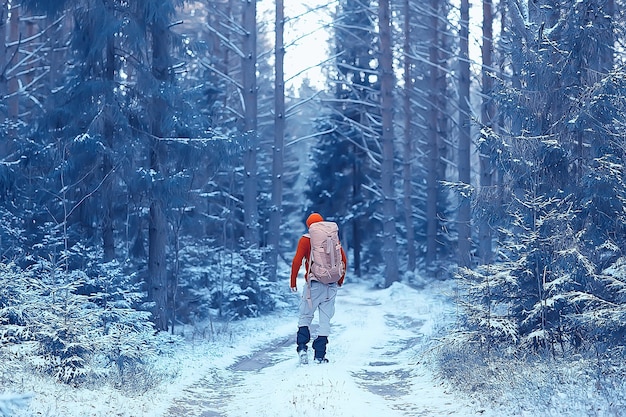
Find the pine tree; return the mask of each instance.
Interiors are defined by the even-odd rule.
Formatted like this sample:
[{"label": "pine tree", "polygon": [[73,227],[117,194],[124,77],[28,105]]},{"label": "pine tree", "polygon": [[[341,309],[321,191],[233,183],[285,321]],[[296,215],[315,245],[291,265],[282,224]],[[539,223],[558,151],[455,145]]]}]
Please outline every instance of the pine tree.
[{"label": "pine tree", "polygon": [[389,0],[380,0],[378,17],[380,44],[379,75],[381,82],[380,92],[381,104],[382,132],[381,136],[382,148],[381,189],[383,201],[382,205],[383,227],[383,257],[385,261],[385,288],[398,281],[398,261],[396,234],[396,207],[394,183],[394,140],[395,136],[394,131],[393,114],[394,100],[393,96],[394,76],[391,28],[391,16]]},{"label": "pine tree", "polygon": [[[609,71],[613,61],[609,52],[615,34],[609,22],[612,15],[610,4],[603,2],[576,3],[573,7],[543,7],[543,2],[528,4],[528,8],[510,8],[510,31],[504,30],[511,66],[508,70],[512,77],[502,82],[497,104],[503,112],[505,123],[485,136],[482,150],[503,174],[504,215],[500,220],[499,258],[496,264],[480,268],[477,276],[466,272],[461,275],[477,278],[469,287],[484,295],[483,301],[473,298],[483,313],[489,312],[491,319],[506,320],[509,338],[524,348],[547,349],[554,354],[575,351],[589,343],[616,343],[609,335],[609,331],[622,328],[613,319],[621,316],[623,308],[621,283],[605,273],[607,266],[619,271],[620,259],[616,248],[624,243],[623,214],[623,147],[613,139],[621,135],[625,92],[622,71]],[[495,336],[497,331],[483,327],[485,333]],[[471,312],[476,323],[487,323]],[[563,94],[570,100],[562,101]]]},{"label": "pine tree", "polygon": [[364,267],[362,259],[367,259],[373,267],[381,262],[380,244],[365,245],[376,237],[382,225],[378,222],[372,222],[381,202],[376,180],[380,175],[376,164],[381,160],[380,137],[380,107],[378,101],[380,82],[377,76],[375,29],[368,2],[343,0],[335,16],[333,50],[337,52],[337,57],[330,71],[332,96],[327,99],[330,110],[329,117],[319,121],[318,132],[329,132],[322,134],[312,156],[316,164],[307,195],[311,203],[311,210],[316,210],[339,222],[346,236],[342,241],[352,249],[353,257],[350,261],[356,275],[360,276]]}]

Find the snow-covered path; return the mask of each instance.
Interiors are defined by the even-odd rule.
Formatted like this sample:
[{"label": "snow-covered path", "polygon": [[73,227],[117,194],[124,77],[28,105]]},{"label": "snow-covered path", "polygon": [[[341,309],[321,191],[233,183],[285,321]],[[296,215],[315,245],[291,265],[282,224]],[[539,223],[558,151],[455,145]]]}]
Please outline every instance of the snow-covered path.
[{"label": "snow-covered path", "polygon": [[329,364],[299,366],[295,353],[294,341],[296,317],[289,323],[268,321],[260,346],[250,346],[248,353],[229,364],[210,367],[208,373],[173,402],[165,416],[242,417],[246,416],[265,417],[318,417],[335,416],[352,417],[439,416],[451,415],[458,416],[485,415],[483,410],[476,410],[468,401],[446,392],[445,387],[434,380],[427,367],[420,363],[424,349],[435,327],[450,319],[452,305],[443,293],[448,287],[443,284],[431,286],[426,290],[419,291],[402,284],[395,284],[386,290],[369,290],[364,285],[352,284],[341,289],[336,302],[337,309],[328,346]]}]

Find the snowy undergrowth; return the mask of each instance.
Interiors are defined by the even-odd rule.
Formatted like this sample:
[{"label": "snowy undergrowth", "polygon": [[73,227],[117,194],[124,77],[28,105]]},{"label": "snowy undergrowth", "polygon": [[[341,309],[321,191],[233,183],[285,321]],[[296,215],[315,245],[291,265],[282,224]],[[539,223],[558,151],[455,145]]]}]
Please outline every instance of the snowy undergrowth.
[{"label": "snowy undergrowth", "polygon": [[494,353],[488,356],[465,345],[457,348],[444,337],[455,319],[455,310],[451,300],[452,282],[436,282],[417,290],[402,283],[384,290],[375,290],[359,284],[345,286],[339,297],[329,352],[331,365],[298,367],[292,340],[299,296],[290,294],[289,307],[266,316],[234,322],[213,322],[178,328],[179,342],[164,343],[157,360],[147,366],[134,382],[129,380],[121,387],[112,382],[94,380],[80,388],[56,382],[52,377],[23,368],[6,356],[0,358],[0,383],[4,392],[30,395],[30,406],[9,415],[17,417],[127,417],[198,416],[200,409],[221,411],[213,414],[231,417],[326,416],[462,416],[619,416],[626,405],[624,373],[618,362],[611,366],[580,356],[570,360],[539,357],[516,358]]},{"label": "snowy undergrowth", "polygon": [[465,346],[461,349],[454,349],[449,345],[437,351],[438,375],[456,390],[460,390],[487,408],[501,411],[501,415],[529,416],[621,416],[626,408],[626,371],[621,366],[610,366],[591,359],[578,356],[569,359],[557,358],[548,358],[538,355],[521,359],[493,353],[489,356]]},{"label": "snowy undergrowth", "polygon": [[[130,373],[124,378],[94,369],[86,380],[79,386],[61,383],[53,377],[38,371],[16,357],[8,358],[5,351],[0,359],[0,393],[9,398],[26,398],[12,406],[10,414],[0,412],[0,416],[23,417],[39,416],[50,417],[150,417],[161,415],[170,405],[171,401],[190,385],[206,376],[211,368],[229,366],[241,353],[241,346],[252,349],[270,341],[274,334],[264,331],[268,321],[281,323],[283,317],[293,314],[282,309],[272,314],[235,322],[216,320],[192,326],[178,326],[175,336],[162,335],[157,356],[143,364],[141,369]],[[285,332],[290,331],[294,324],[285,319]]]}]

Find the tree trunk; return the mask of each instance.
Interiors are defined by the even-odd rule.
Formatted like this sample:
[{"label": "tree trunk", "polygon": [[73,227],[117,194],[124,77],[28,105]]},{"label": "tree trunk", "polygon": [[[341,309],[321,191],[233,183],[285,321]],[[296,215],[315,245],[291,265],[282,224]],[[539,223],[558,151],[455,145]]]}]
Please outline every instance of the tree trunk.
[{"label": "tree trunk", "polygon": [[258,207],[257,198],[258,189],[257,182],[257,153],[258,143],[257,120],[257,103],[258,99],[256,73],[257,56],[256,51],[257,36],[256,19],[256,0],[247,0],[243,6],[242,24],[244,32],[242,68],[244,109],[244,130],[246,137],[246,146],[244,152],[244,203],[245,241],[248,246],[255,247],[259,245]]},{"label": "tree trunk", "polygon": [[[511,50],[522,51],[524,47],[523,37],[519,35],[527,30],[524,24],[524,18],[516,7],[507,5],[512,2],[510,0],[506,4],[501,16],[501,23],[506,23],[509,19],[512,23],[510,24],[512,33],[511,40]],[[511,58],[510,64],[511,68],[510,78],[512,87],[521,92],[522,86],[522,69],[524,65],[523,58],[523,54],[510,54]],[[511,135],[516,136],[520,136],[522,132],[522,128],[523,118],[519,111],[515,111],[511,117]],[[506,13],[510,16],[505,16]]]},{"label": "tree trunk", "polygon": [[[149,244],[148,277],[149,281],[148,295],[150,300],[155,303],[153,314],[153,320],[157,330],[167,331],[169,322],[168,305],[168,291],[166,250],[167,236],[167,221],[165,215],[162,201],[158,198],[153,198],[150,206],[149,217]],[[158,158],[155,154],[159,151],[153,151],[152,164]]]},{"label": "tree trunk", "polygon": [[[153,319],[157,330],[168,330],[170,313],[168,309],[168,296],[170,292],[168,282],[166,253],[167,245],[167,221],[165,213],[164,196],[159,194],[152,188],[150,192],[148,276],[149,282],[149,297],[155,304],[154,315]],[[160,90],[171,82],[169,59],[169,38],[165,22],[158,20],[152,27],[152,75],[161,86]],[[153,97],[151,128],[152,136],[151,140],[150,167],[155,173],[163,173],[162,163],[163,152],[160,140],[164,135],[163,125],[167,109],[167,103],[161,95],[157,94]]]},{"label": "tree trunk", "polygon": [[115,248],[113,222],[113,197],[112,193],[113,187],[113,164],[112,157],[114,149],[114,126],[112,110],[114,103],[112,88],[113,90],[115,75],[115,42],[113,36],[109,36],[107,40],[106,53],[105,82],[108,84],[104,115],[105,118],[103,130],[104,142],[106,146],[103,157],[103,167],[102,174],[104,178],[102,198],[103,198],[102,229],[104,260],[106,262],[112,261],[115,257]]},{"label": "tree trunk", "polygon": [[[481,123],[484,129],[490,130],[494,128],[493,124],[494,112],[493,101],[491,97],[493,88],[493,79],[488,73],[493,71],[493,8],[491,0],[483,0],[482,51],[482,90]],[[488,216],[481,216],[479,223],[479,254],[480,262],[484,264],[490,263],[492,258],[492,236]],[[492,187],[493,175],[491,164],[491,155],[480,152],[480,179],[481,193]]]},{"label": "tree trunk", "polygon": [[[461,0],[460,9],[460,26],[459,41],[460,45],[459,68],[459,129],[458,170],[459,182],[464,186],[470,186],[470,152],[471,136],[470,113],[470,69],[468,36],[469,38],[469,0]],[[464,191],[458,195],[459,201],[457,224],[458,230],[458,260],[459,266],[466,267],[470,265],[471,238],[470,214],[470,195]]]},{"label": "tree trunk", "polygon": [[[8,92],[8,84],[6,78],[7,58],[6,37],[7,33],[8,11],[8,1],[0,2],[0,37],[1,41],[0,46],[0,67],[3,71],[0,75],[0,98],[2,102],[6,102],[5,98]],[[8,161],[8,157],[10,152],[9,138],[4,137],[0,139],[0,161]],[[7,120],[7,113],[3,106],[0,106],[0,126],[4,126]],[[2,235],[0,235],[0,247],[4,247],[4,243],[2,240]],[[2,193],[2,200],[8,199],[5,193]]]},{"label": "tree trunk", "polygon": [[[4,103],[5,97],[8,92],[8,86],[6,77],[7,59],[8,56],[6,44],[8,15],[8,1],[4,1],[0,2],[0,41],[1,39],[0,48],[0,68],[2,68],[2,73],[0,73],[0,97]],[[3,159],[6,155],[6,140],[0,140],[0,159]],[[7,117],[7,113],[3,105],[0,109],[0,123],[4,123]]]},{"label": "tree trunk", "polygon": [[285,109],[284,86],[284,44],[283,40],[284,26],[284,7],[283,0],[276,0],[275,47],[275,93],[274,140],[272,174],[272,206],[270,216],[270,229],[269,234],[270,256],[270,272],[272,280],[276,281],[277,275],[277,266],[280,238],[280,230],[282,210],[283,168],[283,156],[285,121],[284,117]]},{"label": "tree trunk", "polygon": [[412,62],[410,44],[411,26],[410,22],[411,12],[410,4],[409,0],[404,0],[404,41],[403,45],[404,57],[404,95],[403,99],[404,117],[403,169],[403,190],[404,192],[403,201],[405,220],[407,255],[408,259],[407,270],[414,271],[416,267],[415,233],[413,221],[412,188],[412,177],[413,139],[411,125],[412,120],[411,99],[411,92],[413,87],[411,69]]},{"label": "tree trunk", "polygon": [[393,283],[398,281],[398,261],[395,220],[396,216],[396,205],[394,187],[394,141],[393,118],[393,90],[394,84],[392,47],[390,23],[390,7],[389,0],[379,0],[379,28],[381,52],[380,68],[381,92],[382,136],[383,153],[381,178],[383,198],[383,254],[385,261],[385,287],[389,287]]},{"label": "tree trunk", "polygon": [[428,131],[426,155],[427,161],[427,171],[426,186],[427,190],[426,213],[427,230],[426,231],[426,253],[425,262],[427,266],[432,265],[436,259],[437,253],[437,245],[438,213],[437,214],[439,192],[438,173],[439,152],[438,143],[439,136],[438,127],[439,109],[438,103],[439,53],[438,49],[439,37],[439,31],[438,0],[431,0],[431,14],[429,18],[432,37],[430,41],[429,52],[429,60],[430,66],[429,75],[429,88],[428,97],[429,101],[428,120]]},{"label": "tree trunk", "polygon": [[[17,94],[19,87],[18,78],[16,72],[18,71],[14,71],[10,74],[5,74],[8,79],[8,93],[13,95],[7,99],[8,113],[8,117],[12,125],[17,122],[19,115],[19,94]],[[11,4],[10,31],[10,42],[16,42],[20,41],[20,11],[21,6],[16,4]],[[11,55],[12,59],[7,63],[7,70],[12,69],[12,65],[16,65],[19,61],[19,53],[14,54],[11,50]],[[9,128],[10,137],[14,138],[16,133],[14,128]],[[17,44],[14,48],[20,48]]]}]

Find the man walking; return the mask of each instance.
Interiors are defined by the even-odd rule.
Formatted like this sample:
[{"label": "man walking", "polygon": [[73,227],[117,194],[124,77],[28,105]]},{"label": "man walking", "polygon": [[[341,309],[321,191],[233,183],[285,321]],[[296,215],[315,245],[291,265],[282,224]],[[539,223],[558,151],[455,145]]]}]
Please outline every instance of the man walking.
[{"label": "man walking", "polygon": [[335,299],[338,287],[343,286],[347,261],[346,255],[338,240],[337,224],[333,222],[325,222],[322,216],[317,213],[313,213],[306,219],[306,225],[310,232],[300,237],[292,264],[290,282],[290,287],[293,292],[298,292],[296,281],[303,260],[306,261],[305,268],[305,278],[306,284],[303,290],[299,308],[299,316],[298,329],[296,337],[297,350],[301,363],[308,364],[307,345],[311,337],[309,327],[317,310],[319,325],[318,335],[312,344],[314,351],[314,360],[318,363],[329,362],[326,358],[326,347],[330,330],[330,321],[335,311]]}]

